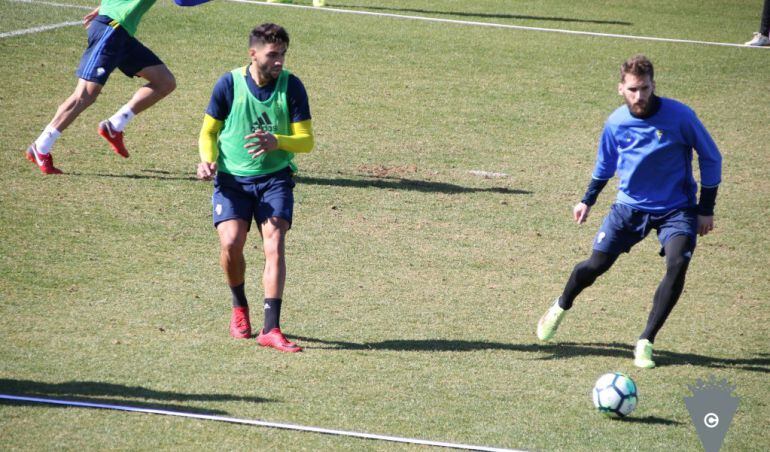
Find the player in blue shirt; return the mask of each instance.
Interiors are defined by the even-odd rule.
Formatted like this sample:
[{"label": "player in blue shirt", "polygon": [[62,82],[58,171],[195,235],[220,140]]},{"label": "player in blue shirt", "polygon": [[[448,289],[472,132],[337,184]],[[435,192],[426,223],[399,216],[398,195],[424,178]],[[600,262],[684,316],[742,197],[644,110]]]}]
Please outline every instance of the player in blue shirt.
[{"label": "player in blue shirt", "polygon": [[[611,114],[605,124],[598,148],[598,154],[591,182],[583,200],[574,207],[573,216],[578,224],[585,222],[598,194],[617,172],[619,180],[617,197],[596,236],[591,257],[575,266],[562,294],[538,322],[537,333],[539,340],[550,339],[579,294],[612,266],[617,257],[645,238],[652,229],[656,229],[661,247],[661,255],[666,257],[667,272],[656,291],[647,324],[636,345],[634,365],[644,368],[653,368],[652,348],[655,337],[675,305],[683,289],[686,272],[696,244],[696,236],[708,234],[714,227],[713,213],[718,186],[721,180],[721,155],[716,145],[694,112],[687,106],[674,100],[655,96],[653,64],[641,54],[627,60],[621,67],[618,91],[626,103]],[[697,187],[692,171],[693,148],[697,152],[701,178],[700,201],[696,198]]]}]

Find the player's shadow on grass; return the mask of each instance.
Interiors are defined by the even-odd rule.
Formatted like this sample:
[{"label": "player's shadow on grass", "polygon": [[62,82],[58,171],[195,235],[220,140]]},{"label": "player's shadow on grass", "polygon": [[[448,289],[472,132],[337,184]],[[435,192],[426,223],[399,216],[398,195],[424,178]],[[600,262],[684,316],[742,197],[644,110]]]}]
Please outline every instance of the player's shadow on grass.
[{"label": "player's shadow on grass", "polygon": [[[713,368],[737,368],[743,370],[766,373],[770,373],[770,358],[760,354],[758,358],[722,358],[690,353],[683,353],[672,351],[657,349],[654,352],[654,360],[658,366],[668,366],[689,365]],[[563,343],[550,344],[541,346],[544,351],[551,353],[551,357],[544,357],[539,359],[566,359],[581,356],[601,356],[629,358],[633,355],[634,345],[614,342],[610,343],[579,343],[565,342]]]},{"label": "player's shadow on grass", "polygon": [[[633,346],[620,343],[576,343],[568,342],[548,344],[519,344],[479,341],[436,339],[410,340],[389,340],[378,342],[360,343],[324,340],[315,338],[295,336],[297,340],[311,343],[305,348],[359,350],[424,351],[443,351],[458,352],[484,350],[506,350],[519,352],[545,354],[535,359],[544,360],[568,359],[586,356],[598,356],[630,359],[633,355]],[[654,355],[657,366],[666,366],[689,365],[713,368],[735,368],[757,372],[770,373],[770,358],[765,356],[758,358],[721,358],[689,353],[681,353],[656,349]],[[311,345],[314,343],[320,344],[319,346]]]},{"label": "player's shadow on grass", "polygon": [[655,416],[636,417],[630,416],[632,417],[627,417],[617,420],[620,422],[639,423],[644,424],[667,425],[682,425],[682,423],[680,422]]},{"label": "player's shadow on grass", "polygon": [[66,175],[85,177],[118,178],[141,180],[158,180],[181,181],[197,181],[196,177],[191,175],[175,174],[168,171],[158,170],[142,170],[142,173],[138,174],[134,173],[130,174],[93,173],[68,172]]},{"label": "player's shadow on grass", "polygon": [[512,194],[532,194],[531,191],[501,187],[490,187],[484,188],[466,187],[449,183],[420,180],[399,178],[363,178],[359,179],[341,178],[326,178],[303,176],[298,176],[294,178],[299,184],[359,188],[374,188],[398,190],[407,190],[423,192],[451,194],[485,192],[491,193]]},{"label": "player's shadow on grass", "polygon": [[[61,383],[50,383],[27,380],[5,379],[0,379],[0,392],[9,395],[83,401],[94,403],[116,405],[128,405],[137,407],[191,412],[202,414],[229,414],[223,411],[177,404],[166,402],[207,402],[240,401],[254,403],[272,402],[275,400],[258,397],[211,393],[186,393],[155,390],[139,386],[130,386],[119,384],[88,381],[72,381]],[[0,400],[2,404],[26,405],[30,402],[5,400]]]},{"label": "player's shadow on grass", "polygon": [[[474,188],[448,183],[399,178],[379,178],[365,179],[329,178],[298,176],[294,179],[299,183],[313,185],[360,188],[374,188],[398,190],[408,190],[424,192],[451,194],[485,192],[507,194],[532,194],[531,191],[501,187]],[[81,173],[77,172],[66,173],[71,176],[133,179],[138,180],[148,180],[189,181],[200,182],[196,177],[182,175],[160,170],[142,170],[142,174]]]},{"label": "player's shadow on grass", "polygon": [[450,15],[450,16],[501,19],[509,19],[562,22],[573,23],[578,23],[601,24],[630,26],[634,24],[626,21],[591,19],[585,19],[549,16],[539,16],[499,13],[466,12],[452,11],[444,11],[410,8],[390,7],[363,5],[344,5],[344,8],[350,8],[385,11],[416,13],[421,14]]}]

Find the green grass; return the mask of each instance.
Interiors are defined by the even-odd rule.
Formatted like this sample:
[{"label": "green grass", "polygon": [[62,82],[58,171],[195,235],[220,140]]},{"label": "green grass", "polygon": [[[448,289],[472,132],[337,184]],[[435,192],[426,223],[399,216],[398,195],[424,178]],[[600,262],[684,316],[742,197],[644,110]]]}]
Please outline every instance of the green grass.
[{"label": "green grass", "polygon": [[[699,450],[701,446],[683,401],[689,383],[712,374],[735,383],[741,403],[722,450],[767,449],[770,295],[767,220],[770,209],[767,51],[475,27],[224,2],[184,10],[162,0],[147,15],[137,35],[173,69],[179,86],[172,96],[136,118],[126,133],[132,157],[125,161],[111,154],[95,132],[96,124],[123,104],[139,84],[115,73],[98,100],[57,142],[54,158],[67,175],[43,178],[21,155],[74,86],[73,72],[85,44],[85,33],[76,26],[0,40],[0,182],[0,392],[122,403],[472,444],[550,450]],[[307,350],[291,357],[228,338],[229,294],[217,262],[218,243],[210,221],[210,185],[193,180],[199,127],[213,84],[222,73],[245,62],[248,29],[265,20],[283,24],[293,37],[287,66],[302,78],[309,92],[317,141],[315,152],[297,158],[300,168],[294,226],[288,240],[289,273],[282,324]],[[700,240],[682,299],[656,341],[657,370],[641,371],[632,367],[632,346],[645,322],[653,291],[664,270],[654,237],[641,244],[580,297],[552,345],[536,344],[535,321],[561,289],[572,266],[589,253],[591,239],[614,194],[608,186],[587,225],[576,227],[568,217],[589,179],[602,122],[621,101],[615,90],[620,61],[642,51],[655,62],[658,93],[682,100],[696,110],[724,153],[724,173],[713,234]],[[0,403],[0,445],[3,449],[390,450],[410,447],[362,440],[125,413]],[[759,25],[759,1],[476,1],[349,1],[332,1],[332,7],[530,26],[725,42],[744,42]],[[589,392],[596,377],[607,371],[627,371],[640,386],[640,404],[629,421],[610,421],[593,412]],[[0,33],[81,18],[84,11],[0,0]],[[248,295],[258,307],[262,261],[256,236],[248,244]],[[507,178],[483,179],[468,170],[504,172]]]}]

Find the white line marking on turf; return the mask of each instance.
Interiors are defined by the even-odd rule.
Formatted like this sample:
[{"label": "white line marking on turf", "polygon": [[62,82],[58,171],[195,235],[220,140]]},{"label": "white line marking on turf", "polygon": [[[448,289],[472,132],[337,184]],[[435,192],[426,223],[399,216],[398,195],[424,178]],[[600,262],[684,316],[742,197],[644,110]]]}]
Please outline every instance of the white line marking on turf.
[{"label": "white line marking on turf", "polygon": [[40,26],[31,28],[0,33],[0,38],[4,38],[40,32],[64,27],[78,25],[82,24],[82,21],[78,21],[76,22],[66,22],[55,24]]},{"label": "white line marking on turf", "polygon": [[33,0],[9,0],[9,1],[21,3],[38,4],[60,7],[69,8],[73,8],[89,10],[93,10],[95,8],[88,6],[78,5],[57,3],[53,2]]},{"label": "white line marking on turf", "polygon": [[399,437],[330,429],[292,424],[287,424],[265,421],[253,420],[211,415],[165,410],[117,405],[54,399],[0,394],[0,399],[86,408],[93,408],[174,416],[198,419],[275,428],[360,438],[421,445],[459,449],[498,452],[523,452],[518,450],[479,446]]},{"label": "white line marking on turf", "polygon": [[299,8],[338,13],[386,17],[402,19],[475,26],[545,32],[601,37],[676,43],[681,43],[746,48],[763,48],[734,43],[726,43],[670,38],[664,38],[630,35],[579,31],[551,28],[533,27],[486,22],[468,21],[396,14],[350,10],[326,7],[318,7],[279,3],[266,3],[262,1],[248,0],[227,0],[232,2],[254,4],[266,6]]},{"label": "white line marking on turf", "polygon": [[[71,21],[69,22],[65,22],[54,24],[40,26],[31,28],[0,33],[0,39],[16,36],[41,32],[69,26],[81,25],[83,21]],[[94,8],[88,6],[67,4],[58,3],[46,1],[30,0],[9,0],[9,1],[18,3],[39,4],[43,5],[67,8],[72,8],[88,10],[92,10]]]},{"label": "white line marking on turf", "polygon": [[492,172],[481,170],[469,170],[468,173],[478,176],[486,178],[503,178],[508,177],[508,174],[504,173],[496,172]]}]

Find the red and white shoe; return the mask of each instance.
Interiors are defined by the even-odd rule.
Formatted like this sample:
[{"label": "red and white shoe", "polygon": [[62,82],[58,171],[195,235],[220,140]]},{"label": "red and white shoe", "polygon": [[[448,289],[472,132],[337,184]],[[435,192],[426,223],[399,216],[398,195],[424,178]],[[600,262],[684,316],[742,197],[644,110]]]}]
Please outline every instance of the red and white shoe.
[{"label": "red and white shoe", "polygon": [[123,132],[119,132],[114,130],[109,120],[105,120],[99,123],[98,130],[99,135],[108,141],[113,151],[117,154],[125,158],[129,158],[129,153],[124,145],[123,136]]},{"label": "red and white shoe", "polygon": [[296,344],[286,339],[279,328],[275,328],[266,334],[261,328],[257,340],[260,346],[271,347],[284,352],[293,353],[302,351],[302,348]]},{"label": "red and white shoe", "polygon": [[32,143],[25,153],[26,158],[31,162],[36,164],[44,174],[62,174],[63,172],[54,166],[52,157],[50,153],[44,154],[38,152],[35,143]]},{"label": "red and white shoe", "polygon": [[252,331],[250,323],[248,307],[234,307],[232,310],[232,314],[230,324],[230,333],[233,338],[251,338]]}]

